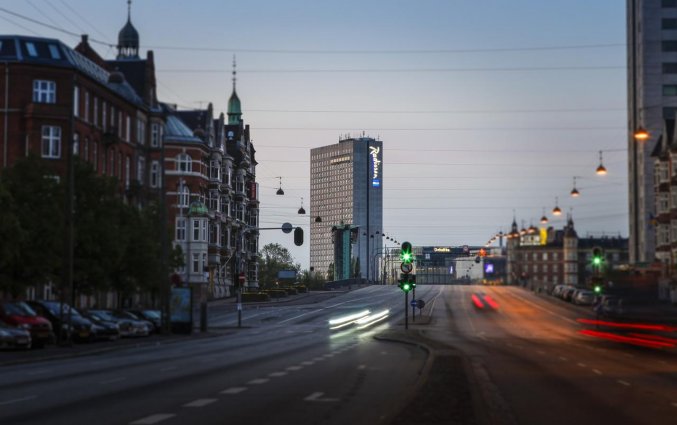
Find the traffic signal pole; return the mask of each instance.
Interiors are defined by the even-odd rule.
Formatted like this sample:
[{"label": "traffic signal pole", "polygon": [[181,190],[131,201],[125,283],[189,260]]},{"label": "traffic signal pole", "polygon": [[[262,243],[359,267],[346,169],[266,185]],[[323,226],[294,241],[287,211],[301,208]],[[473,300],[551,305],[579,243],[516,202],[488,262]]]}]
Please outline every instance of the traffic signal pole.
[{"label": "traffic signal pole", "polygon": [[405,292],[405,330],[409,329],[408,328],[408,292]]},{"label": "traffic signal pole", "polygon": [[[415,322],[415,308],[416,308],[412,303],[411,309],[412,307],[412,322]],[[412,301],[416,300],[415,291],[415,287],[414,285],[412,292]]]}]

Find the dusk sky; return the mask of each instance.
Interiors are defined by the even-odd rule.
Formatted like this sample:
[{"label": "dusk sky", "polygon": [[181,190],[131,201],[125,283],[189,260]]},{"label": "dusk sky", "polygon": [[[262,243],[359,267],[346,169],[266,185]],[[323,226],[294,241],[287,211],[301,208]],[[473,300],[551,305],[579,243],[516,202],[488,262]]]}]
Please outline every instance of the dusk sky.
[{"label": "dusk sky", "polygon": [[[628,235],[627,196],[625,2],[617,0],[518,1],[492,0],[364,0],[360,1],[274,0],[221,1],[137,0],[132,3],[132,22],[140,34],[143,57],[148,49],[154,49],[160,100],[193,109],[212,101],[217,112],[224,112],[232,89],[231,68],[234,53],[237,57],[237,89],[257,153],[262,227],[278,226],[287,221],[309,230],[310,217],[296,214],[302,202],[309,212],[309,149],[337,142],[341,135],[367,135],[384,141],[384,231],[400,241],[409,240],[415,245],[482,245],[498,230],[508,231],[514,210],[520,224],[537,225],[544,209],[557,229],[564,225],[564,215],[555,220],[550,213],[558,196],[562,211],[572,211],[579,235]],[[126,0],[0,0],[0,32],[58,38],[73,48],[79,38],[6,13],[10,11],[77,34],[88,33],[93,47],[105,58],[113,58],[117,51],[96,41],[114,45],[127,17]],[[289,248],[297,262],[308,268],[309,234],[303,247],[294,247],[292,237],[279,231],[262,231],[260,245],[276,241]],[[608,176],[595,176],[601,149]],[[582,197],[570,198],[574,175]],[[274,195],[281,175],[285,196]]]}]

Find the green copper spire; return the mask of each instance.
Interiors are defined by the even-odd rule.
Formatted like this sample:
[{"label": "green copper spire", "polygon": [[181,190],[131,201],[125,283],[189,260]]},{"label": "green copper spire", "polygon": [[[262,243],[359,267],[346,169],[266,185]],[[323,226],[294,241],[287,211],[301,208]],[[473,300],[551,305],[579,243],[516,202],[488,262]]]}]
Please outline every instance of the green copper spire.
[{"label": "green copper spire", "polygon": [[236,61],[234,55],[233,60],[233,70],[232,72],[233,90],[228,102],[228,113],[227,111],[229,125],[235,125],[239,124],[242,115],[241,104],[240,100],[236,92]]}]

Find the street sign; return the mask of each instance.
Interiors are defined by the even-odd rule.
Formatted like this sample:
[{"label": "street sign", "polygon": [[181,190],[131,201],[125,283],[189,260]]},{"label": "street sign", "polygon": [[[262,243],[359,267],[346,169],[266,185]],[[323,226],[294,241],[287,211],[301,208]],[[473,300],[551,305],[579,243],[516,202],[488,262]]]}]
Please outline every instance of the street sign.
[{"label": "street sign", "polygon": [[240,273],[238,277],[239,282],[242,286],[245,282],[245,275],[244,273]]},{"label": "street sign", "polygon": [[413,264],[411,263],[401,263],[401,271],[406,274],[411,273],[413,270]]},{"label": "street sign", "polygon": [[417,307],[417,300],[413,299],[410,301],[410,305],[413,307]]},{"label": "street sign", "polygon": [[425,305],[425,304],[424,300],[420,299],[418,300],[416,300],[416,307],[420,309],[423,309]]},{"label": "street sign", "polygon": [[292,232],[293,228],[293,227],[290,223],[286,222],[283,225],[282,223],[281,229],[284,233],[288,234]]}]

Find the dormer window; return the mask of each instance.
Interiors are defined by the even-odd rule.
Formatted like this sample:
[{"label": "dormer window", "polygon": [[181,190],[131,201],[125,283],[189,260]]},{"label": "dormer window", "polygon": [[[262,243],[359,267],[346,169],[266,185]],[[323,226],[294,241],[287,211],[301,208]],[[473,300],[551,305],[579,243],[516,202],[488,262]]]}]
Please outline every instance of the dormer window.
[{"label": "dormer window", "polygon": [[191,157],[187,154],[183,153],[185,154],[179,154],[176,161],[177,163],[177,170],[183,172],[191,172],[192,170],[192,164]]},{"label": "dormer window", "polygon": [[34,43],[32,42],[26,42],[25,46],[29,55],[29,56],[36,57],[37,55],[37,50]]},{"label": "dormer window", "polygon": [[52,44],[49,44],[48,46],[50,54],[52,58],[57,60],[61,59],[61,55],[60,54],[57,46]]}]

